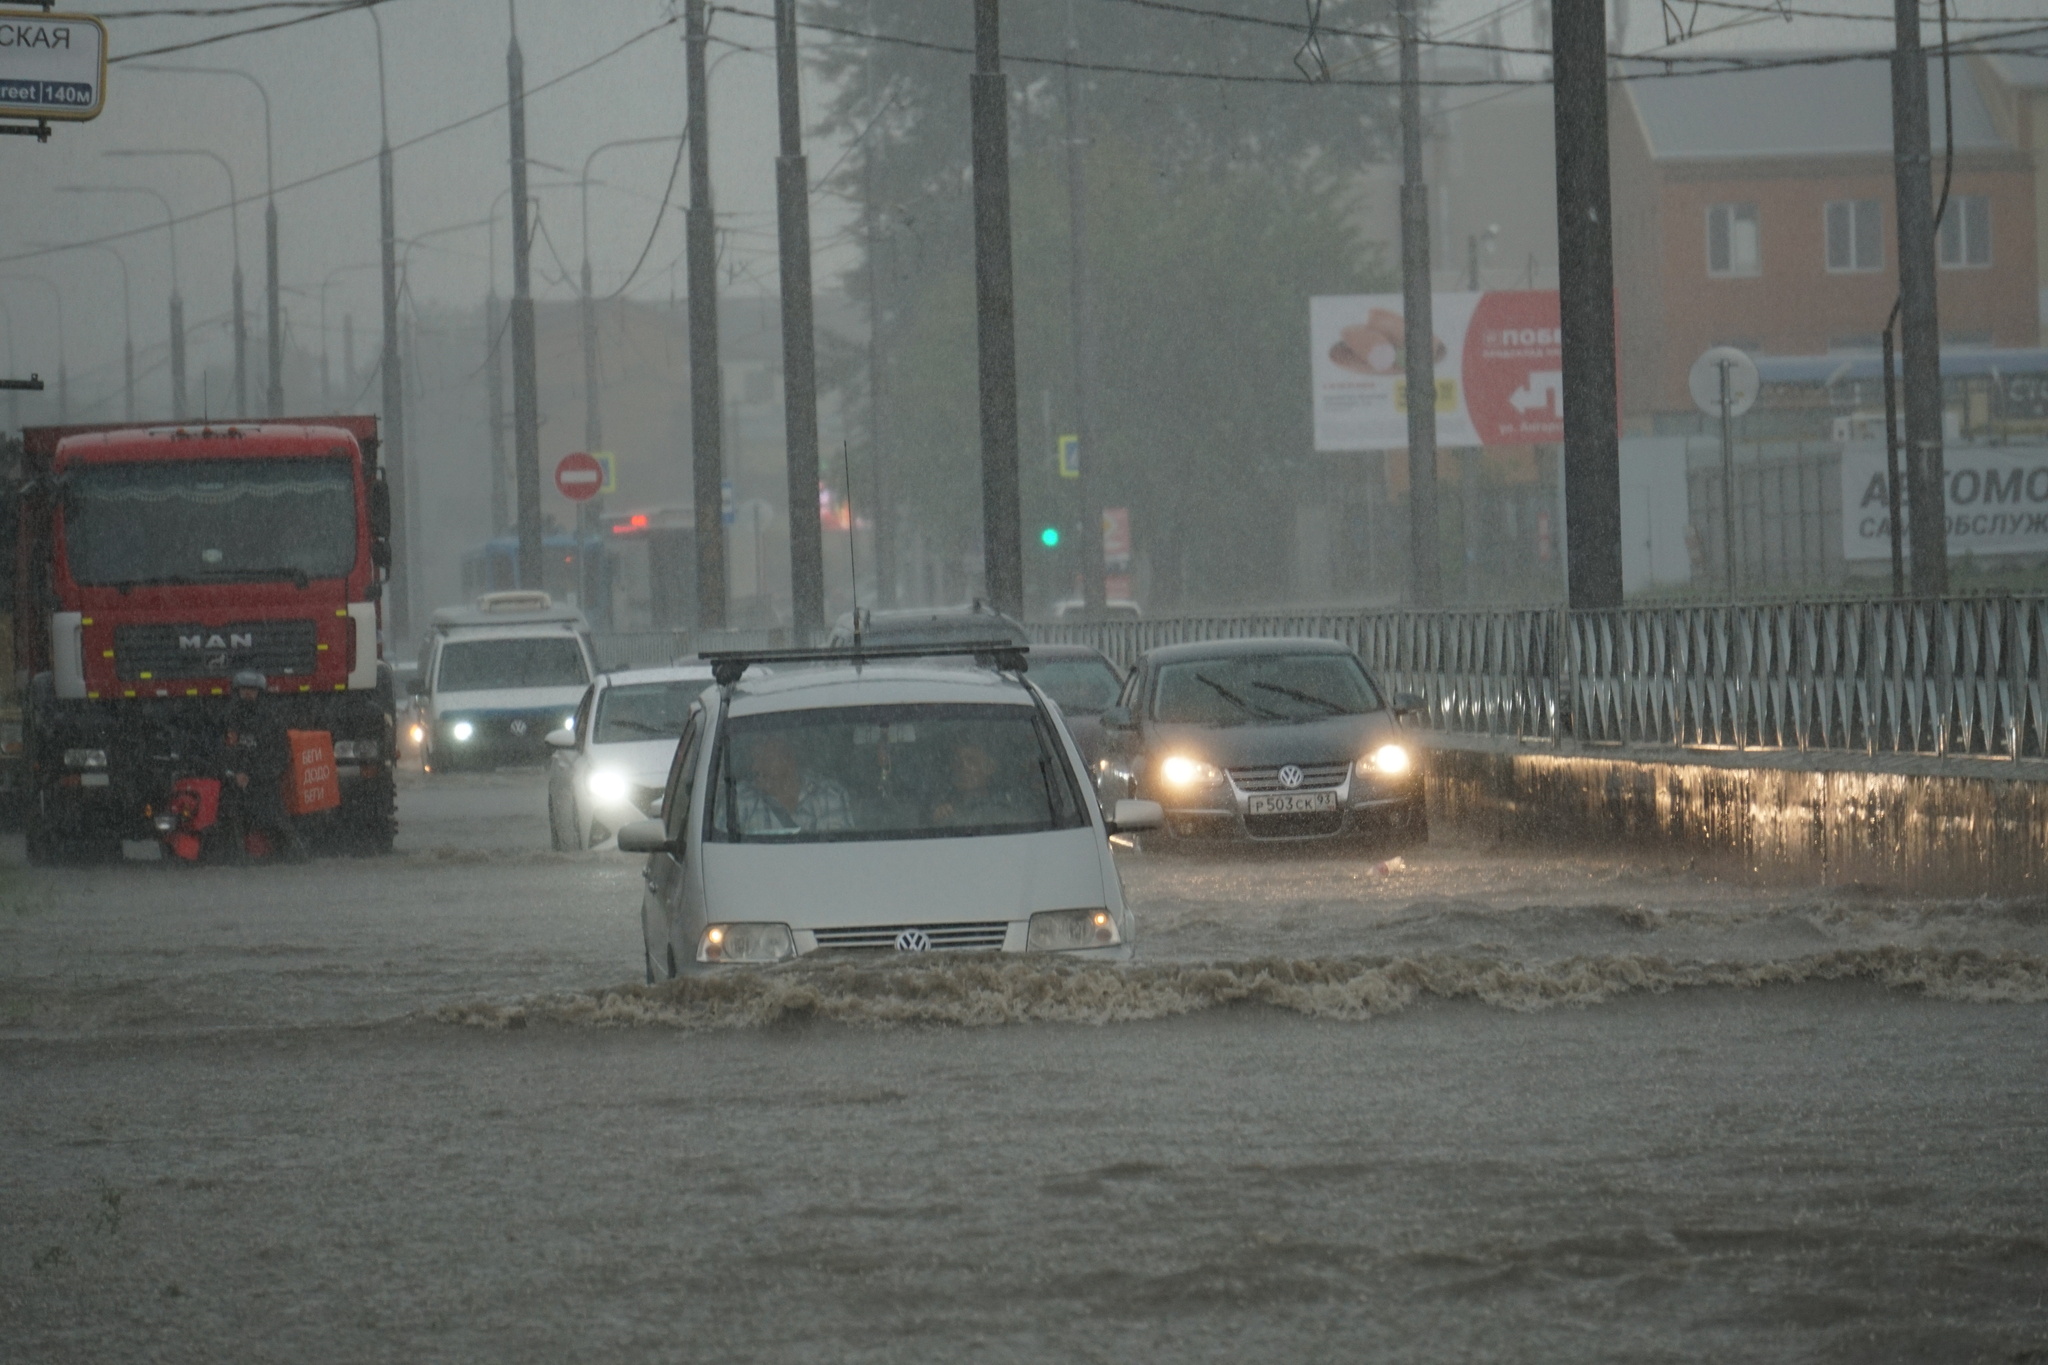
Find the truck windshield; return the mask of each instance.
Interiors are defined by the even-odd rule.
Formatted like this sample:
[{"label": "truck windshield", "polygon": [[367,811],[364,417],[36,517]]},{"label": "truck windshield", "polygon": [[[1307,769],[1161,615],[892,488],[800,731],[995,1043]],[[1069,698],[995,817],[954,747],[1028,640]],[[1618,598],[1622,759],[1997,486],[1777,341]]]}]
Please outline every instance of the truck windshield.
[{"label": "truck windshield", "polygon": [[443,692],[522,688],[582,688],[589,680],[582,649],[573,637],[557,636],[453,641],[442,647],[436,686]]},{"label": "truck windshield", "polygon": [[66,476],[64,503],[65,549],[71,578],[81,585],[299,580],[345,576],[356,563],[357,497],[351,462],[343,457],[171,461],[73,466]]},{"label": "truck windshield", "polygon": [[1082,793],[1054,738],[1031,706],[926,704],[800,710],[735,718],[728,723],[714,774],[714,800],[706,836],[713,841],[798,843],[1007,835],[1079,828],[1089,823]]}]

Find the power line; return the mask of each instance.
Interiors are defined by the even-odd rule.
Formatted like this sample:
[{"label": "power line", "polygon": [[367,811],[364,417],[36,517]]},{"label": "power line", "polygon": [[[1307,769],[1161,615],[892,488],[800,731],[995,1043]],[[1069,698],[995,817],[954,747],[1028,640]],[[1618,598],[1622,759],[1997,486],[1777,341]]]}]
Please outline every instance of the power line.
[{"label": "power line", "polygon": [[[607,61],[657,33],[680,22],[678,17],[665,18],[593,59],[528,89],[527,95],[536,94],[575,77]],[[82,241],[43,247],[0,257],[0,264],[14,263],[135,237],[163,229],[167,224],[153,222],[143,226]],[[405,150],[506,110],[509,99],[393,145],[393,151]],[[277,186],[279,194],[310,185],[376,162],[380,153],[373,153]],[[171,225],[194,221],[250,203],[263,202],[266,194],[254,194],[167,219]],[[370,0],[374,3],[384,3],[388,0]]]},{"label": "power line", "polygon": [[343,3],[322,7],[315,12],[201,38],[120,55],[108,59],[110,65],[140,59],[177,53],[211,45],[237,38],[274,31],[356,10],[365,10],[387,3],[391,0],[344,0]]}]

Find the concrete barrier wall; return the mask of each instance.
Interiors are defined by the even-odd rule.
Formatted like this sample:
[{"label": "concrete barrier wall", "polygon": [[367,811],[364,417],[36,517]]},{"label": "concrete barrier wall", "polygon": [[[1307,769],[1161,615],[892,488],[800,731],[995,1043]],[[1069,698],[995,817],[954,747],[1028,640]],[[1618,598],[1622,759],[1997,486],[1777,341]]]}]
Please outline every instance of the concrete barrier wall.
[{"label": "concrete barrier wall", "polygon": [[1690,851],[1705,861],[1774,881],[1828,885],[1862,884],[1904,891],[1960,896],[2036,892],[2048,887],[2048,783],[2001,776],[1743,766],[1732,756],[1714,755],[1716,762],[1657,761],[1596,755],[1489,751],[1440,748],[1432,756],[1429,797],[1434,828],[1508,842],[1565,846],[1632,845]]}]

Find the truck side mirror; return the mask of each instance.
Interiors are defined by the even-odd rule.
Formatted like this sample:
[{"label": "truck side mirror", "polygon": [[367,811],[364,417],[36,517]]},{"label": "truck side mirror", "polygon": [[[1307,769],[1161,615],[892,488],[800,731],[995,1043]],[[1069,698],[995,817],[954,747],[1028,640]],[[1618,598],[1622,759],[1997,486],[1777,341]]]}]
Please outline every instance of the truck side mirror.
[{"label": "truck side mirror", "polygon": [[409,696],[416,697],[424,697],[427,693],[426,678],[422,675],[415,675],[406,681],[406,691]]},{"label": "truck side mirror", "polygon": [[392,505],[389,485],[380,472],[368,485],[368,505],[369,527],[373,540],[389,541],[392,529]]},{"label": "truck side mirror", "polygon": [[1392,709],[1397,717],[1402,718],[1428,711],[1427,701],[1417,693],[1405,691],[1396,693],[1393,698]]}]

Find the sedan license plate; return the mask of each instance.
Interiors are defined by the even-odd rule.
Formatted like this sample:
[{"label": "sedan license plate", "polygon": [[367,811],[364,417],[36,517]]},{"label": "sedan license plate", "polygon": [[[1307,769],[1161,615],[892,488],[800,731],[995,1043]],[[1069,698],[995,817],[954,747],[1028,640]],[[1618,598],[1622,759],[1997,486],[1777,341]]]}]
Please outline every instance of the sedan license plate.
[{"label": "sedan license plate", "polygon": [[1333,811],[1337,804],[1337,794],[1334,790],[1298,793],[1254,794],[1247,796],[1247,814],[1258,815],[1295,814]]}]

